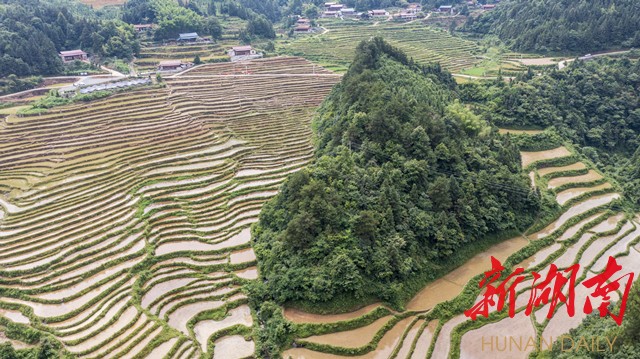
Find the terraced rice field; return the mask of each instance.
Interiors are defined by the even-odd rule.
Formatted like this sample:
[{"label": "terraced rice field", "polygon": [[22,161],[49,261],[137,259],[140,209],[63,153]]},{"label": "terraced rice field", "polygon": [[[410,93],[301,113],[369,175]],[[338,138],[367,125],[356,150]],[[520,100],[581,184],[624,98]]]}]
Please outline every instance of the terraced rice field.
[{"label": "terraced rice field", "polygon": [[[352,313],[329,316],[311,314],[289,309],[284,310],[285,317],[295,325],[315,325],[320,331],[325,324],[351,329],[295,339],[296,347],[285,351],[283,357],[297,359],[327,359],[350,358],[347,353],[356,349],[356,358],[386,358],[409,359],[442,358],[527,358],[530,351],[514,351],[482,350],[482,340],[494,335],[510,335],[515,337],[554,338],[578,326],[584,317],[580,308],[587,293],[579,283],[586,277],[602,271],[609,256],[618,256],[618,263],[622,265],[625,273],[634,271],[636,279],[640,273],[640,219],[616,211],[616,206],[611,203],[621,196],[613,185],[597,180],[591,182],[579,181],[575,182],[565,181],[560,191],[551,190],[565,210],[557,219],[539,231],[500,243],[480,254],[446,276],[429,284],[406,305],[406,312],[392,312],[380,304],[374,304]],[[528,316],[523,315],[533,280],[529,279],[519,285],[516,302],[517,312],[514,319],[495,313],[495,306],[489,310],[494,314],[478,328],[464,329],[472,320],[458,312],[452,317],[439,317],[433,309],[441,303],[458,297],[466,286],[477,288],[478,275],[490,269],[489,255],[493,255],[504,263],[522,248],[543,243],[536,253],[523,261],[511,263],[528,271],[537,270],[545,277],[550,261],[562,269],[578,262],[582,265],[576,288],[576,316],[569,318],[563,305],[557,308],[554,318],[546,321],[547,305]],[[566,147],[546,151],[522,153],[524,166],[530,171],[537,187],[542,188],[552,180],[571,178],[592,173],[584,163],[576,162],[565,166],[545,167],[545,161],[552,159],[571,158],[572,154]],[[566,191],[575,191],[568,199]],[[593,302],[594,309],[600,302]]]},{"label": "terraced rice field", "polygon": [[477,45],[473,42],[452,36],[446,32],[426,26],[417,22],[405,23],[382,22],[376,25],[369,23],[358,24],[351,21],[324,20],[321,24],[328,30],[321,34],[299,37],[278,47],[278,52],[302,56],[324,65],[337,66],[344,66],[351,62],[354,55],[357,44],[374,36],[382,36],[387,41],[403,50],[417,61],[421,63],[440,62],[443,67],[451,71],[471,67],[480,61],[472,55],[479,52]]},{"label": "terraced rice field", "polygon": [[214,60],[222,61],[228,59],[227,50],[237,45],[237,41],[223,41],[223,42],[196,44],[176,45],[163,46],[151,45],[143,47],[134,62],[139,71],[144,71],[155,70],[160,61],[173,60],[181,60],[186,63],[193,62],[196,56],[199,56],[203,62]]},{"label": "terraced rice field", "polygon": [[69,352],[81,358],[200,358],[205,352],[207,357],[229,359],[251,357],[255,347],[250,334],[254,319],[241,285],[257,278],[255,255],[250,247],[249,225],[256,221],[263,203],[276,194],[286,175],[303,167],[312,156],[310,118],[340,76],[324,71],[299,58],[276,59],[247,63],[246,69],[259,69],[260,75],[219,75],[227,65],[206,65],[186,74],[168,79],[166,88],[148,88],[116,95],[95,102],[67,106],[38,117],[7,117],[0,122],[0,289],[0,315],[18,324],[47,332],[58,338]]}]

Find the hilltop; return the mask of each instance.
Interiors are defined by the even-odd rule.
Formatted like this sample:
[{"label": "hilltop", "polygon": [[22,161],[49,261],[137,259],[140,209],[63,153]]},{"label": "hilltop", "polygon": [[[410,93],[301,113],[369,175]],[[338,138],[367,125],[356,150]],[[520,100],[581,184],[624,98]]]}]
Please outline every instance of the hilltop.
[{"label": "hilltop", "polygon": [[456,86],[449,74],[436,66],[417,65],[403,53],[377,38],[360,44],[354,61],[341,82],[325,100],[315,121],[316,152],[313,164],[288,178],[280,193],[266,205],[254,230],[255,246],[261,273],[273,298],[282,303],[292,301],[320,304],[346,298],[351,302],[371,298],[399,304],[413,295],[407,282],[418,278],[431,279],[455,252],[472,248],[487,236],[526,228],[536,215],[540,205],[527,177],[522,174],[516,147],[492,131],[489,125],[456,101]]}]

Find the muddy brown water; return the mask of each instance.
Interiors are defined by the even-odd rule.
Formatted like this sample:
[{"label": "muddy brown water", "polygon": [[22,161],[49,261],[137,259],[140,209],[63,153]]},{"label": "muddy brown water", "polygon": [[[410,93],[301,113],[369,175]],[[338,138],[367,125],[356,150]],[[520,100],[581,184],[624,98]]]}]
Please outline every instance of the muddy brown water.
[{"label": "muddy brown water", "polygon": [[347,331],[337,332],[322,335],[312,336],[307,338],[303,338],[303,340],[314,343],[330,345],[339,347],[354,348],[363,346],[370,342],[378,331],[388,322],[392,319],[392,316],[386,316],[376,320],[370,324],[359,328]]},{"label": "muddy brown water", "polygon": [[434,334],[438,326],[438,320],[433,320],[425,327],[423,332],[418,338],[415,349],[412,354],[411,359],[422,359],[426,358],[429,348],[433,339]]},{"label": "muddy brown water", "polygon": [[198,241],[180,241],[163,243],[159,245],[156,254],[161,255],[177,252],[186,251],[213,251],[228,248],[239,246],[248,243],[250,240],[250,235],[245,229],[236,235],[222,242],[211,244]]},{"label": "muddy brown water", "polygon": [[219,321],[211,320],[206,320],[196,323],[193,329],[197,340],[200,344],[203,350],[206,351],[207,347],[207,341],[212,334],[235,325],[241,325],[246,327],[250,327],[253,325],[253,321],[250,308],[246,305],[242,305],[229,311],[226,317]]},{"label": "muddy brown water", "polygon": [[401,345],[400,349],[397,354],[395,358],[403,359],[408,358],[410,354],[411,347],[414,341],[420,332],[420,327],[424,324],[425,320],[418,320],[410,329],[407,334]]},{"label": "muddy brown water", "polygon": [[[398,345],[403,334],[414,319],[414,317],[408,317],[399,322],[383,336],[375,350],[364,355],[349,357],[356,359],[387,359],[394,349]],[[346,357],[337,355],[318,352],[303,348],[294,348],[285,351],[283,354],[283,358],[302,359],[343,359]]]},{"label": "muddy brown water", "polygon": [[621,213],[610,217],[606,220],[590,229],[591,232],[598,233],[608,232],[615,229],[620,222],[625,218],[625,213]]},{"label": "muddy brown water", "polygon": [[192,317],[201,312],[218,308],[226,303],[222,301],[204,301],[189,304],[182,306],[172,313],[169,316],[168,324],[187,335],[189,335],[187,328],[187,323]]},{"label": "muddy brown water", "polygon": [[407,310],[422,311],[427,310],[432,308],[439,303],[453,298],[460,294],[464,285],[473,277],[491,268],[490,256],[493,256],[503,262],[512,254],[526,246],[529,242],[522,237],[516,237],[495,245],[473,257],[464,264],[442,278],[435,281],[424,287],[407,305]]},{"label": "muddy brown water", "polygon": [[434,349],[432,354],[431,359],[448,359],[451,346],[451,334],[454,328],[460,324],[470,319],[461,314],[451,319],[443,325],[438,335]]},{"label": "muddy brown water", "polygon": [[253,280],[258,278],[258,271],[256,267],[251,267],[246,269],[235,272],[235,275],[241,278],[246,279]]},{"label": "muddy brown water", "polygon": [[29,318],[28,318],[21,313],[22,312],[6,309],[0,309],[0,316],[3,316],[9,319],[14,322],[22,324],[26,324],[30,323],[30,322]]},{"label": "muddy brown water", "polygon": [[612,188],[612,185],[608,182],[597,186],[591,187],[583,187],[568,189],[557,194],[556,199],[559,204],[562,205],[566,204],[570,199],[576,198],[586,193],[597,191],[604,189]]},{"label": "muddy brown water", "polygon": [[[587,212],[593,208],[606,204],[620,197],[620,195],[616,193],[610,193],[597,196],[595,196],[584,201],[576,204],[563,213],[560,217],[542,230],[529,236],[530,239],[535,240],[540,239],[552,233],[564,225],[571,218]],[[571,237],[567,230],[557,241],[565,240]],[[577,226],[574,226],[576,233],[581,228]]]},{"label": "muddy brown water", "polygon": [[522,164],[523,167],[526,167],[533,163],[538,161],[557,158],[564,157],[571,155],[571,152],[567,148],[563,147],[559,147],[551,150],[542,151],[528,152],[521,152]]},{"label": "muddy brown water", "polygon": [[155,348],[147,355],[147,358],[164,358],[170,351],[176,343],[178,339],[179,338],[173,338],[166,341]]},{"label": "muddy brown water", "polygon": [[585,164],[581,162],[577,162],[575,163],[570,165],[557,167],[548,167],[537,170],[537,171],[540,176],[544,176],[548,174],[563,171],[581,170],[586,168]]},{"label": "muddy brown water", "polygon": [[601,179],[602,177],[600,174],[593,170],[589,170],[588,174],[570,177],[560,177],[552,179],[548,182],[548,188],[551,189],[556,188],[565,184],[574,183],[583,183],[592,182]]},{"label": "muddy brown water", "polygon": [[255,345],[253,341],[248,341],[243,337],[239,335],[233,335],[218,339],[214,343],[214,348],[213,359],[241,359],[251,357],[255,350]]},{"label": "muddy brown water", "polygon": [[624,252],[627,250],[631,242],[632,242],[640,236],[640,226],[636,226],[635,230],[621,239],[615,242],[615,243],[611,248],[607,249],[605,253],[598,259],[590,270],[597,273],[605,269],[609,256],[615,256]]},{"label": "muddy brown water", "polygon": [[237,264],[249,262],[257,260],[256,259],[255,253],[253,249],[254,248],[251,248],[247,249],[231,253],[230,255],[230,259],[229,260],[230,264]]},{"label": "muddy brown water", "polygon": [[616,241],[619,236],[627,231],[632,228],[630,224],[625,224],[619,233],[609,236],[605,237],[601,237],[594,240],[589,246],[582,254],[581,259],[581,272],[585,266],[592,262],[596,257],[601,252],[615,241]]},{"label": "muddy brown water", "polygon": [[326,323],[331,323],[355,319],[372,311],[376,308],[380,306],[380,304],[376,303],[364,307],[358,310],[352,312],[340,314],[333,314],[325,315],[308,313],[297,309],[289,308],[285,308],[284,313],[285,318],[290,321],[297,324],[304,323],[311,323],[315,324]]},{"label": "muddy brown water", "polygon": [[563,246],[559,243],[555,243],[550,246],[544,248],[533,255],[517,265],[516,267],[521,267],[525,269],[529,269],[534,267],[545,261],[549,256],[559,250]]},{"label": "muddy brown water", "polygon": [[163,328],[164,327],[160,326],[151,333],[147,335],[130,350],[120,358],[125,359],[132,359],[136,357],[141,352],[162,332]]},{"label": "muddy brown water", "polygon": [[67,347],[73,352],[78,352],[87,350],[99,344],[108,342],[113,335],[121,330],[131,326],[137,321],[136,316],[138,312],[135,307],[130,307],[119,316],[115,323],[105,328],[101,331],[92,336],[87,340],[81,342],[80,344]]},{"label": "muddy brown water", "polygon": [[[467,359],[525,359],[529,357],[529,353],[534,349],[535,345],[527,350],[524,349],[528,338],[536,338],[536,333],[529,317],[524,315],[524,311],[518,313],[512,318],[507,317],[496,323],[486,325],[478,329],[469,331],[462,336],[460,351],[460,357]],[[512,337],[519,343],[521,337],[523,343],[518,350],[518,346],[510,346],[510,341],[505,345],[504,337]],[[502,351],[497,349],[506,348]]]}]

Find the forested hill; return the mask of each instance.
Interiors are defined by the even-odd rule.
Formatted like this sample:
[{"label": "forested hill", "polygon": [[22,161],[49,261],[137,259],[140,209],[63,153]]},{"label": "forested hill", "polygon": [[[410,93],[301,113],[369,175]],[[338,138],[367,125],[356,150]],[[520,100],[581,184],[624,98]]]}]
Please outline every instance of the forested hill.
[{"label": "forested hill", "polygon": [[99,58],[114,57],[128,59],[139,51],[139,44],[132,27],[118,20],[100,20],[95,16],[87,19],[86,12],[78,13],[78,8],[83,6],[78,3],[61,1],[52,4],[47,1],[35,0],[0,0],[0,78],[12,74],[18,76],[41,75],[55,75],[63,72],[63,64],[57,52],[81,48]]},{"label": "forested hill", "polygon": [[336,86],[321,108],[315,122],[318,144],[315,162],[306,169],[290,176],[279,194],[264,207],[254,231],[254,243],[260,269],[272,298],[278,301],[326,302],[336,297],[347,298],[373,297],[397,303],[411,295],[407,287],[407,280],[430,277],[456,251],[473,245],[488,235],[527,226],[540,208],[538,197],[531,190],[528,178],[522,174],[517,149],[456,100],[456,86],[451,77],[437,66],[425,67],[416,65],[403,54],[379,38],[359,44],[354,62],[340,84]]},{"label": "forested hill", "polygon": [[636,0],[512,0],[504,0],[492,11],[486,12],[477,19],[470,19],[464,30],[485,34],[496,34],[516,51],[529,52],[562,52],[587,53],[611,49],[636,47],[640,45],[640,2]]}]

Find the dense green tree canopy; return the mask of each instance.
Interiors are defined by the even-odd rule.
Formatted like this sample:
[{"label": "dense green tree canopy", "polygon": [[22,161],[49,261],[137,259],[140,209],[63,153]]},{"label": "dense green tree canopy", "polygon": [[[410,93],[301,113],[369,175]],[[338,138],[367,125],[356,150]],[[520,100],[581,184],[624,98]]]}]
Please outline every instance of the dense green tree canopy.
[{"label": "dense green tree canopy", "polygon": [[476,85],[464,85],[474,89],[462,92],[486,98],[480,100],[483,118],[501,126],[512,127],[526,127],[545,128],[553,125],[563,137],[579,146],[582,152],[600,167],[616,177],[624,187],[626,197],[631,199],[636,205],[640,206],[640,134],[640,62],[627,59],[613,60],[602,59],[597,61],[578,61],[561,71],[553,70],[541,76],[525,76],[522,80],[516,81],[509,86],[492,87],[482,90]]},{"label": "dense green tree canopy", "polygon": [[100,20],[96,18],[85,18],[84,14],[77,14],[74,7],[48,4],[47,2],[38,0],[0,0],[0,78],[13,74],[18,76],[39,75],[53,75],[62,73],[63,67],[58,51],[81,48],[92,55],[103,58],[107,57],[130,58],[139,51],[139,44],[132,27],[120,21],[112,20]]},{"label": "dense green tree canopy", "polygon": [[601,0],[597,1],[585,0],[503,0],[497,8],[467,23],[466,30],[486,34],[490,33],[498,35],[501,39],[518,51],[531,52],[560,52],[587,53],[621,47],[636,47],[640,45],[640,5],[637,0]]},{"label": "dense green tree canopy", "polygon": [[318,302],[328,301],[337,296],[374,296],[382,300],[397,301],[406,294],[404,281],[437,268],[458,248],[483,239],[485,235],[523,227],[531,221],[538,208],[538,198],[530,189],[529,181],[520,171],[518,150],[509,141],[491,132],[486,122],[455,100],[455,82],[437,66],[424,67],[416,65],[402,53],[378,38],[361,44],[350,70],[324,103],[315,122],[318,141],[316,160],[310,167],[290,176],[279,195],[264,207],[254,234],[260,269],[274,298],[281,302],[292,300]]}]

